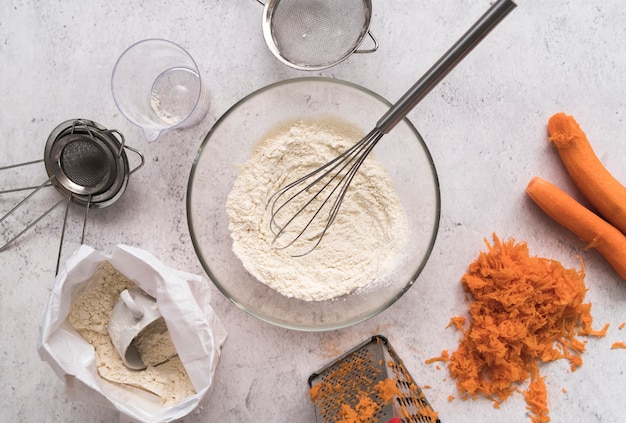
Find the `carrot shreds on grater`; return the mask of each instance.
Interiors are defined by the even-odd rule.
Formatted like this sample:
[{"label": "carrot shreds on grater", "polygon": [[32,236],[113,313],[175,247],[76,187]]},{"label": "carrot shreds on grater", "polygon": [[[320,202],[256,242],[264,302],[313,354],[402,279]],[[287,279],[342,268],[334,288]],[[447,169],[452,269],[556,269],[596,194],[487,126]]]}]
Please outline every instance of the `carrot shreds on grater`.
[{"label": "carrot shreds on grater", "polygon": [[391,421],[406,423],[440,423],[438,416],[426,399],[422,391],[414,381],[402,362],[385,337],[377,335],[349,351],[309,377],[310,395],[315,407],[317,423],[358,422],[387,423]]}]

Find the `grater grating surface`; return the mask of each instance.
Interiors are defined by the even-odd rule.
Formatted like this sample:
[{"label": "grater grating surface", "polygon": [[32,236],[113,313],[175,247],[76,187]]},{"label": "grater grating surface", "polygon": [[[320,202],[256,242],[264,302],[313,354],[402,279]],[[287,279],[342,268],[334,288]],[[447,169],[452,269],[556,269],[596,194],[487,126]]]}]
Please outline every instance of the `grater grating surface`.
[{"label": "grater grating surface", "polygon": [[[376,423],[386,423],[395,417],[403,423],[441,423],[421,390],[410,375],[386,338],[380,335],[376,335],[353,349],[309,377],[312,396],[318,423],[333,423],[339,421],[352,421],[346,418],[347,412],[359,415],[359,418],[368,417],[366,421]],[[391,398],[377,387],[388,379],[392,380],[395,387]]]}]

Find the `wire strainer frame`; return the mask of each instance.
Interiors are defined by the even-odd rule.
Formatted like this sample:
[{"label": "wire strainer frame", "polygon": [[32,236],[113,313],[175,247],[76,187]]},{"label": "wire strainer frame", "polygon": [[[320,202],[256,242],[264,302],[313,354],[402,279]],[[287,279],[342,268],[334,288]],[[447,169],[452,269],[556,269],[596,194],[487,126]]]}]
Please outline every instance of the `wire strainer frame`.
[{"label": "wire strainer frame", "polygon": [[[105,208],[119,199],[125,190],[130,175],[145,164],[144,156],[137,150],[126,145],[123,135],[116,130],[109,130],[93,121],[82,119],[72,119],[59,124],[49,136],[45,147],[43,159],[1,167],[0,171],[39,163],[43,161],[49,178],[38,186],[3,190],[0,194],[26,190],[32,191],[0,219],[0,224],[26,203],[44,187],[53,186],[64,197],[32,221],[16,235],[0,246],[0,252],[6,249],[16,240],[60,205],[66,203],[55,274],[58,272],[69,208],[70,203],[74,203],[85,207],[81,244],[84,240],[88,212],[90,208]],[[129,169],[125,148],[139,155],[140,163],[133,169]],[[94,175],[84,178],[80,175],[80,170],[93,166],[97,168]],[[90,154],[86,157],[70,157],[86,151]],[[83,145],[76,151],[72,145]],[[78,171],[71,166],[79,166]]]},{"label": "wire strainer frame", "polygon": [[[130,175],[144,165],[144,157],[140,152],[126,144],[124,136],[118,131],[114,129],[108,129],[93,121],[82,119],[73,119],[62,123],[55,128],[48,138],[44,152],[44,162],[47,174],[51,178],[51,182],[60,193],[65,196],[71,195],[71,201],[80,205],[92,208],[105,208],[117,201],[125,190]],[[87,184],[84,179],[80,180],[74,179],[68,169],[64,167],[62,159],[65,151],[69,146],[83,142],[87,143],[99,151],[100,156],[95,160],[103,162],[92,166],[105,165],[106,169],[101,181],[96,181],[91,184]],[[141,163],[133,169],[129,169],[129,165],[125,149],[133,152],[140,157]]]},{"label": "wire strainer frame", "polygon": [[[345,60],[355,53],[372,53],[378,49],[379,43],[369,29],[372,15],[372,5],[371,0],[344,0],[337,2],[333,0],[317,0],[316,4],[307,0],[256,0],[264,6],[264,15],[262,28],[265,41],[269,49],[278,60],[287,65],[298,70],[312,71],[325,69],[333,66]],[[348,24],[334,24],[334,19],[319,19],[314,17],[324,6],[330,4],[336,7],[343,7],[345,13],[335,13],[337,20],[345,22],[350,21],[353,16],[349,16],[347,4],[355,7],[355,13],[362,22],[354,24],[354,28],[346,32],[345,28]],[[283,19],[281,4],[288,8],[295,1],[304,2],[293,7],[300,10],[301,15],[293,16],[291,12],[287,11],[287,17]],[[359,49],[367,35],[374,44],[370,49]],[[302,11],[302,4],[307,4],[307,11]],[[334,52],[341,42],[341,51]],[[287,31],[287,27],[293,31]]]}]

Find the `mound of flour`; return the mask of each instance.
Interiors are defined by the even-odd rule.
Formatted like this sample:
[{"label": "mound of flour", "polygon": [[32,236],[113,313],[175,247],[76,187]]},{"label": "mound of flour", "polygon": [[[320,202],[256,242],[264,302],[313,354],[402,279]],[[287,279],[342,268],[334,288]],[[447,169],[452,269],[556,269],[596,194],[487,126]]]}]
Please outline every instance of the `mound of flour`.
[{"label": "mound of flour", "polygon": [[361,136],[353,128],[333,122],[307,122],[299,121],[289,126],[278,128],[259,143],[241,170],[228,197],[226,207],[233,244],[233,250],[246,269],[260,281],[284,295],[308,301],[318,301],[336,298],[372,284],[384,282],[404,257],[408,242],[408,224],[405,212],[395,192],[391,178],[385,168],[370,155],[364,162],[351,184],[338,215],[319,246],[310,253],[301,257],[292,257],[287,250],[276,249],[272,243],[274,236],[270,229],[270,213],[267,204],[271,195],[288,183],[324,164],[354,144]]}]

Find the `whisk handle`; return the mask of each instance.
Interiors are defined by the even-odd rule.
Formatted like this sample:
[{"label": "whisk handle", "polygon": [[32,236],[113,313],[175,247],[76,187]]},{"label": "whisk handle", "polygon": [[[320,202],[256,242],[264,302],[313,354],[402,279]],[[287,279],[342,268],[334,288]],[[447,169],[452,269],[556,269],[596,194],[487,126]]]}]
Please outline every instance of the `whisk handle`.
[{"label": "whisk handle", "polygon": [[497,0],[485,13],[410,89],[381,117],[377,124],[377,129],[383,133],[387,133],[397,125],[456,65],[494,28],[517,6],[512,0]]}]

